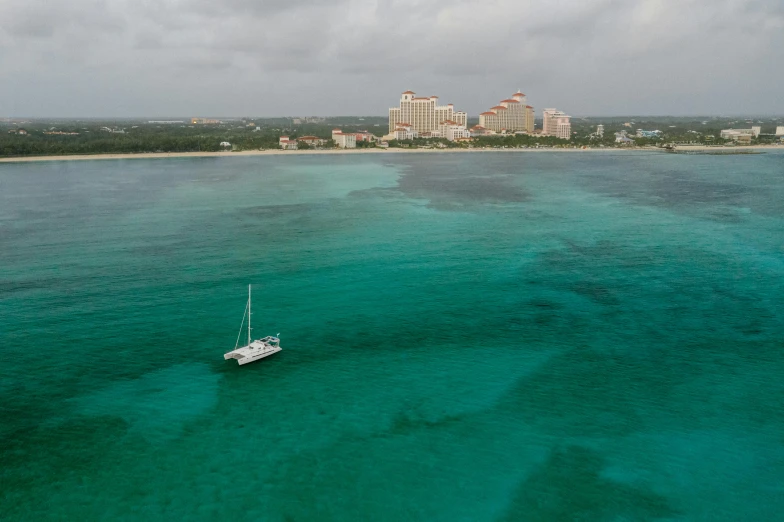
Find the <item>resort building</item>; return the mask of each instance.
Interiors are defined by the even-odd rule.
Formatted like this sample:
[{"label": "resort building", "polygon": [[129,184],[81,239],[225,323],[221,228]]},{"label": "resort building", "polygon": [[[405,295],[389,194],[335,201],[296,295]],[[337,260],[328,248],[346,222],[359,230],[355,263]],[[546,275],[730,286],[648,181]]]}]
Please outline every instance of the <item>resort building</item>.
[{"label": "resort building", "polygon": [[511,133],[519,131],[533,133],[534,129],[534,111],[533,107],[527,104],[527,100],[525,95],[519,91],[510,98],[503,100],[496,106],[487,111],[480,114],[479,119],[479,125],[487,129],[497,132],[505,131]]},{"label": "resort building", "polygon": [[356,148],[356,134],[352,133],[343,133],[340,128],[336,128],[332,130],[332,139],[338,147],[346,149],[351,148]]},{"label": "resort building", "polygon": [[411,124],[405,123],[401,123],[396,126],[396,128],[382,138],[384,140],[412,140],[415,138],[419,137],[419,133],[413,128]]},{"label": "resort building", "polygon": [[486,136],[498,134],[496,132],[485,127],[481,125],[474,125],[470,130],[471,136]]},{"label": "resort building", "polygon": [[305,136],[297,138],[297,143],[305,143],[312,147],[317,147],[325,145],[327,140],[313,136]]},{"label": "resort building", "polygon": [[761,130],[761,126],[754,126],[747,129],[725,129],[720,131],[720,137],[726,140],[730,140],[738,142],[746,142],[750,143],[752,137],[759,137]]},{"label": "resort building", "polygon": [[298,148],[298,144],[296,140],[290,140],[288,136],[281,136],[279,139],[279,145],[281,149],[288,150],[295,150]]},{"label": "resort building", "polygon": [[655,130],[649,131],[641,129],[637,129],[636,134],[637,137],[646,138],[657,138],[661,136],[662,132],[659,130]]},{"label": "resort building", "polygon": [[542,135],[554,136],[563,139],[571,139],[571,128],[570,117],[561,111],[553,108],[549,108],[543,110],[543,124]]},{"label": "resort building", "polygon": [[471,134],[464,124],[461,124],[457,122],[448,120],[440,123],[439,132],[440,136],[450,141],[455,141],[464,138],[470,138]]},{"label": "resort building", "polygon": [[626,145],[630,145],[634,144],[634,140],[628,137],[627,131],[623,130],[615,133],[615,143],[620,144]]},{"label": "resort building", "polygon": [[191,124],[196,125],[219,124],[221,123],[220,120],[195,117],[191,119]]},{"label": "resort building", "polygon": [[596,135],[596,136],[600,137],[600,138],[604,136],[604,126],[603,124],[599,124],[598,126],[597,124]]},{"label": "resort building", "polygon": [[408,124],[419,134],[438,130],[442,121],[453,121],[466,127],[467,123],[467,113],[460,111],[455,111],[452,104],[441,106],[437,105],[438,101],[438,96],[424,97],[416,97],[414,92],[409,90],[402,93],[398,108],[389,108],[389,133],[393,132],[402,124]]},{"label": "resort building", "polygon": [[357,142],[374,142],[376,138],[373,134],[367,131],[359,131],[354,133]]},{"label": "resort building", "polygon": [[784,136],[784,126],[777,126],[775,132],[775,136]]}]

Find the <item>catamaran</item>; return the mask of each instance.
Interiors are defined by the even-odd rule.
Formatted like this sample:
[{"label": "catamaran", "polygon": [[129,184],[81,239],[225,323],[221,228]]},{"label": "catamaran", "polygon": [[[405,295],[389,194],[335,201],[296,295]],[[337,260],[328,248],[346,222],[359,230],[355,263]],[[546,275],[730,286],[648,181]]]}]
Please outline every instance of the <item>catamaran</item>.
[{"label": "catamaran", "polygon": [[[251,341],[251,285],[248,286],[248,299],[243,319],[237,339],[234,350],[224,354],[224,360],[235,359],[242,365],[258,360],[281,351],[279,336],[268,336],[258,340]],[[238,348],[239,341],[243,328],[246,315],[248,320],[248,333],[247,331],[248,345]]]}]

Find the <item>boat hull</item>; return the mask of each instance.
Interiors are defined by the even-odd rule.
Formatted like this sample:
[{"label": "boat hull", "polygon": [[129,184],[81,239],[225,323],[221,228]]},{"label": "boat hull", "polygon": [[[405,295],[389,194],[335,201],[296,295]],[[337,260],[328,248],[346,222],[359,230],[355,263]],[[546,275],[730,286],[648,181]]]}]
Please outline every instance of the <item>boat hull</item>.
[{"label": "boat hull", "polygon": [[236,359],[239,365],[247,364],[267,357],[281,351],[280,346],[270,346],[268,345],[260,349],[249,349],[247,346],[224,354],[224,360]]},{"label": "boat hull", "polygon": [[255,355],[247,356],[242,358],[238,360],[239,365],[244,365],[256,361],[274,354],[282,350],[278,347],[262,353]]}]

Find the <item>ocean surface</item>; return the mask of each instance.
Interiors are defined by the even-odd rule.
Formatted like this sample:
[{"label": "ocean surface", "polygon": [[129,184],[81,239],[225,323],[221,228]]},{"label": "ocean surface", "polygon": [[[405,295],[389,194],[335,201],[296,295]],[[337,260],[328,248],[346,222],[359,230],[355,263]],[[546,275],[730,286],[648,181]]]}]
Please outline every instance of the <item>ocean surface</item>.
[{"label": "ocean surface", "polygon": [[[641,153],[527,153],[523,152],[108,160],[0,165],[0,520],[470,521],[780,521],[784,512],[784,154],[693,156]],[[283,352],[244,367],[222,358],[235,344],[250,284],[254,284],[253,321],[255,337],[280,333]]]}]

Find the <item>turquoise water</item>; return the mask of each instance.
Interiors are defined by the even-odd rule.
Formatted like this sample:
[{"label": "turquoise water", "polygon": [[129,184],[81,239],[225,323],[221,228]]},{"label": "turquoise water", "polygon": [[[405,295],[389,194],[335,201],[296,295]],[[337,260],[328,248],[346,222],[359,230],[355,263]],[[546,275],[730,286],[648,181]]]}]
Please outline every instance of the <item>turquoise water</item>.
[{"label": "turquoise water", "polygon": [[[0,520],[422,520],[464,521],[781,520],[784,500],[784,154],[715,157],[625,153],[456,153],[100,161],[0,165],[0,485]],[[281,332],[283,352],[243,368],[221,356],[234,347],[250,282],[254,284],[254,332],[259,336]]]}]

